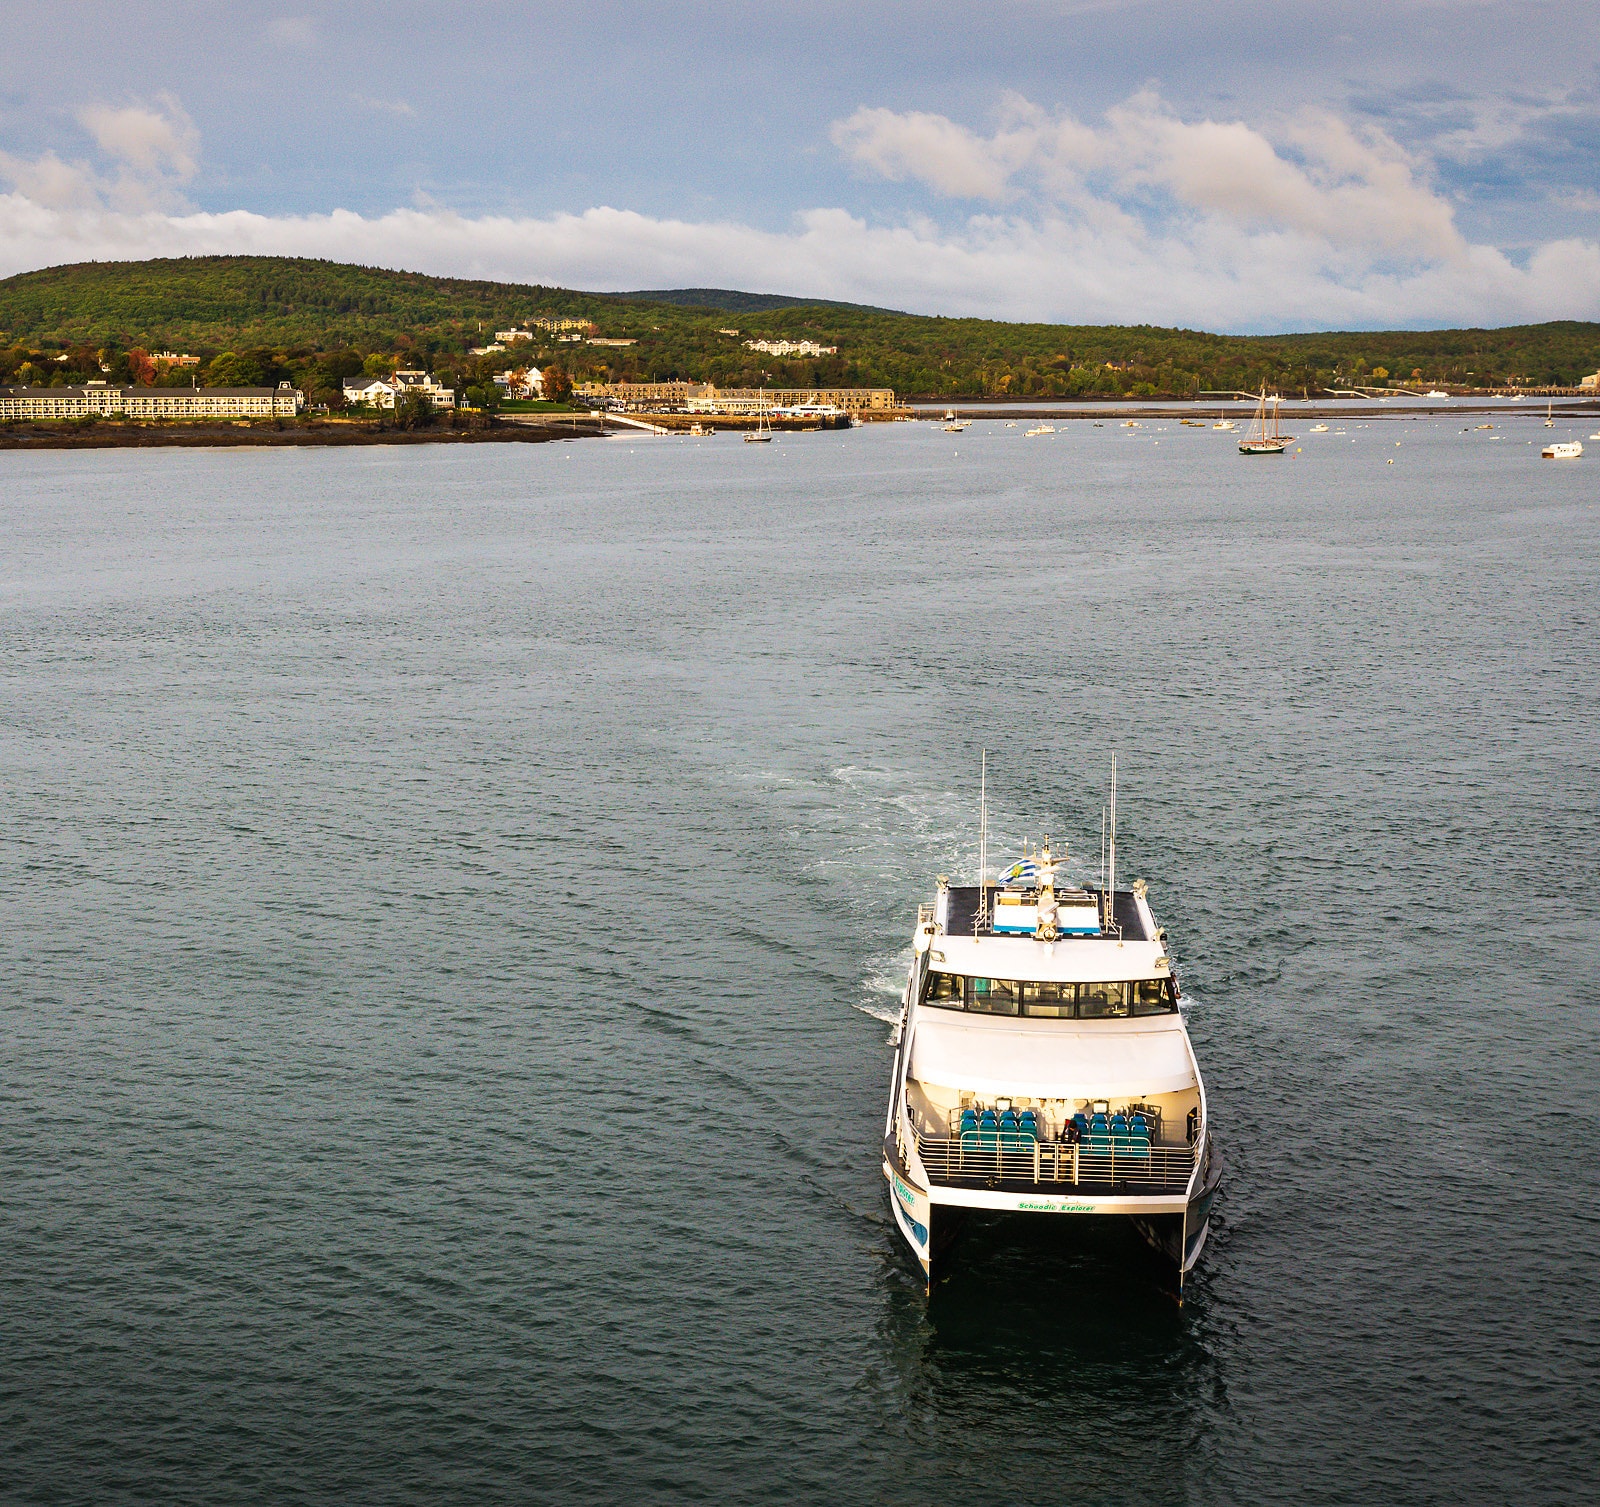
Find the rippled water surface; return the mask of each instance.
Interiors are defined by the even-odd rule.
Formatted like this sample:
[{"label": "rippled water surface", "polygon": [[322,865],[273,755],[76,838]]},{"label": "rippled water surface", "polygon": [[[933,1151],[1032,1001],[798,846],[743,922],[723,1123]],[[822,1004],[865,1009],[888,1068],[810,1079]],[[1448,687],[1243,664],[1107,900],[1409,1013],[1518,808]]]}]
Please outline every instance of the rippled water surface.
[{"label": "rippled water surface", "polygon": [[[3,458],[0,701],[0,1496],[21,1502],[1578,1503],[1600,1494],[1596,1033],[1600,848],[1600,462],[1540,463],[1541,426],[1464,435],[1456,422],[1400,421],[1305,438],[1299,456],[1248,460],[1211,431],[1066,427],[1053,438],[903,424],[754,445],[636,439],[455,451],[71,453]],[[1091,852],[1110,749],[1119,753],[1123,873],[1144,876],[1173,938],[1230,1175],[1203,1268],[1180,1312],[1138,1239],[1118,1227],[999,1223],[969,1229],[930,1302],[898,1251],[878,1167],[891,1016],[918,899],[976,862],[976,767],[987,743],[1000,847],[1046,829]]]}]

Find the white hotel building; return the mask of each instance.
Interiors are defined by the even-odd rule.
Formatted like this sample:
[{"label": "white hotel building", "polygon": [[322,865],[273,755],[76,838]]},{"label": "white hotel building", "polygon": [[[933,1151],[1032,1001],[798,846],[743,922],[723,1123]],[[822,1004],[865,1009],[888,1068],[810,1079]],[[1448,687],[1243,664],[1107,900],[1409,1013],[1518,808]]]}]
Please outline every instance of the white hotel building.
[{"label": "white hotel building", "polygon": [[91,416],[138,418],[225,418],[294,417],[304,405],[304,393],[285,381],[277,387],[123,387],[94,381],[82,386],[44,387],[0,386],[0,419],[67,419]]}]

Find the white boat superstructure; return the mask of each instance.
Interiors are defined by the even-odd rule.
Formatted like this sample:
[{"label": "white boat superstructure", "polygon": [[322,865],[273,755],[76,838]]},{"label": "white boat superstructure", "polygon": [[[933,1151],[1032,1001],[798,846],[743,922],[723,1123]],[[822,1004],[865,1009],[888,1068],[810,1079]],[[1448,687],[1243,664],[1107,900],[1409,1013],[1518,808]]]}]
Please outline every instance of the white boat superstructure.
[{"label": "white boat superstructure", "polygon": [[1205,1089],[1187,1032],[1163,930],[1150,909],[1144,882],[1116,889],[1113,842],[1109,882],[1098,888],[1061,887],[1048,842],[993,883],[960,886],[940,876],[934,901],[919,908],[913,960],[896,1035],[896,1056],[884,1138],[883,1167],[895,1220],[931,1287],[933,1264],[967,1209],[1031,1216],[1127,1216],[1176,1266],[1179,1285],[1200,1255],[1223,1166],[1211,1139]]}]

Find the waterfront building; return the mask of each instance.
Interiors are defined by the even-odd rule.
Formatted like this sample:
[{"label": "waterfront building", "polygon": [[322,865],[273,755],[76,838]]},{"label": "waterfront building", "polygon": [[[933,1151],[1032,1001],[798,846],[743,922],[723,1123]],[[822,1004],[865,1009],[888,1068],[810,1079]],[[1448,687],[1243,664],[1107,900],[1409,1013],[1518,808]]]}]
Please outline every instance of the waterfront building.
[{"label": "waterfront building", "polygon": [[194,419],[221,418],[293,417],[304,407],[304,393],[285,381],[277,387],[122,387],[94,381],[82,386],[44,387],[0,386],[0,419],[70,419],[87,417],[168,418]]},{"label": "waterfront building", "polygon": [[413,392],[420,393],[429,398],[434,409],[453,409],[455,405],[455,391],[435,382],[430,374],[421,370],[399,370],[388,380],[376,378],[345,378],[343,384],[343,395],[347,406],[363,405],[392,411],[399,396]]},{"label": "waterfront building", "polygon": [[541,369],[531,366],[523,369],[495,374],[492,380],[501,389],[503,397],[513,400],[539,399],[543,397],[543,374]]},{"label": "waterfront building", "polygon": [[1579,390],[1593,392],[1600,389],[1600,373],[1581,377],[1579,384]]},{"label": "waterfront building", "polygon": [[700,386],[683,381],[626,383],[589,382],[577,385],[576,394],[581,400],[630,410],[669,411],[682,409]]},{"label": "waterfront building", "polygon": [[653,383],[619,383],[585,382],[575,389],[580,400],[631,410],[656,411],[684,411],[696,414],[735,416],[756,416],[764,409],[835,409],[852,414],[887,414],[897,406],[894,390],[867,388],[814,388],[720,389],[713,385],[678,381]]},{"label": "waterfront building", "polygon": [[853,388],[814,388],[720,389],[707,383],[685,405],[689,413],[753,416],[766,409],[838,410],[852,415],[887,413],[897,406],[893,389]]},{"label": "waterfront building", "polygon": [[824,346],[808,340],[795,341],[785,340],[747,340],[742,343],[746,348],[754,351],[781,357],[793,356],[810,357],[837,354],[837,346]]}]

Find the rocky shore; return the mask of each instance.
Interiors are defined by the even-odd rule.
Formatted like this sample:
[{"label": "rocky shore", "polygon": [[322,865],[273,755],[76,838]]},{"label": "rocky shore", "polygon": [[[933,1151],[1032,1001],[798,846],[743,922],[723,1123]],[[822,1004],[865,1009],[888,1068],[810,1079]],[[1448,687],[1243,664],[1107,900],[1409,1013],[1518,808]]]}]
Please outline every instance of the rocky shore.
[{"label": "rocky shore", "polygon": [[90,424],[69,421],[15,422],[0,424],[0,450],[201,447],[240,447],[532,443],[602,434],[602,423],[584,414],[555,414],[510,422],[441,423],[418,429],[402,429],[369,421],[305,420],[277,422],[148,422],[105,420]]}]

